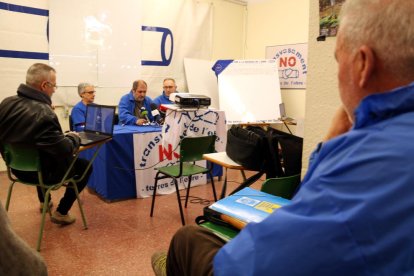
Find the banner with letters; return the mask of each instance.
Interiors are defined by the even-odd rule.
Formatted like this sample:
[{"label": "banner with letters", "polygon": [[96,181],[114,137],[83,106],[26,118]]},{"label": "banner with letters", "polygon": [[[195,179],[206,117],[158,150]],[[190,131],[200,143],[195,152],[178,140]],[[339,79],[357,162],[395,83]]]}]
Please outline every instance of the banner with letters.
[{"label": "banner with letters", "polygon": [[7,96],[15,94],[16,88],[24,79],[28,67],[35,62],[49,63],[58,71],[58,83],[61,87],[51,100],[56,105],[72,106],[78,102],[77,85],[81,82],[89,82],[97,85],[98,91],[96,101],[103,104],[117,105],[121,96],[129,90],[134,80],[143,79],[147,82],[149,95],[159,95],[162,90],[162,80],[167,77],[175,77],[179,91],[187,91],[184,69],[184,57],[210,60],[212,44],[212,5],[206,2],[181,0],[128,0],[116,1],[104,0],[100,1],[86,0],[24,0],[9,0],[0,5],[0,34],[8,39],[0,40],[0,79],[3,85],[0,91],[0,100]]},{"label": "banner with letters", "polygon": [[[154,179],[156,174],[155,167],[159,167],[176,164],[179,159],[179,143],[182,138],[186,136],[204,136],[216,134],[217,138],[215,146],[216,151],[225,151],[226,139],[226,132],[225,115],[224,111],[210,110],[206,109],[204,110],[182,111],[168,110],[162,133],[134,134],[134,150],[137,198],[143,198],[152,196],[153,192]],[[157,194],[169,194],[175,192],[175,187],[172,179],[164,179],[158,181],[157,190]],[[192,177],[191,187],[207,183],[206,175],[196,175]],[[179,189],[187,188],[188,177],[183,177],[178,180]],[[206,166],[205,161],[200,161],[198,164],[202,166]]]},{"label": "banner with letters", "polygon": [[270,46],[266,47],[266,59],[274,59],[277,61],[279,73],[280,88],[285,89],[306,89],[306,80],[308,67],[307,65],[308,47],[308,43],[302,43],[298,44],[282,45],[274,46]]}]

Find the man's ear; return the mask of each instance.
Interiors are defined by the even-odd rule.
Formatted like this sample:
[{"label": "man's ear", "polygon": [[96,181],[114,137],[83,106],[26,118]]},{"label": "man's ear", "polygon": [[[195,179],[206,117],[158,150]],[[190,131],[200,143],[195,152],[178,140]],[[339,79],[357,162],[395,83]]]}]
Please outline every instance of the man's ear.
[{"label": "man's ear", "polygon": [[361,88],[365,88],[369,83],[369,82],[373,76],[375,67],[376,59],[374,51],[369,47],[365,45],[363,45],[358,49],[356,62],[358,62],[358,68],[359,80],[358,84]]}]

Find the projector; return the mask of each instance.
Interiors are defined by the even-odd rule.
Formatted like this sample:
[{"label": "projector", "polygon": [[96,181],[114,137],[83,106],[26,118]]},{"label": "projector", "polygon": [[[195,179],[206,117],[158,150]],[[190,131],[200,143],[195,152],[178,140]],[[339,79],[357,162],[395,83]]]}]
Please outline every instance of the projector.
[{"label": "projector", "polygon": [[179,105],[181,107],[198,107],[196,108],[202,107],[206,107],[210,106],[212,100],[208,97],[203,95],[198,95],[186,93],[177,93],[175,96],[174,100],[175,104]]}]

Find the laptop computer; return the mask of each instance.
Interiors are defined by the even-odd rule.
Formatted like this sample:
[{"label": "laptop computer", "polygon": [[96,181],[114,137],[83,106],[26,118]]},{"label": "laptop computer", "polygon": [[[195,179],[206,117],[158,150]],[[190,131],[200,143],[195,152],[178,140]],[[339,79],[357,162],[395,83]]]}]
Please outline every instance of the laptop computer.
[{"label": "laptop computer", "polygon": [[86,119],[84,131],[78,133],[81,139],[80,145],[84,146],[89,145],[112,137],[113,135],[114,124],[115,114],[115,106],[111,106],[92,104],[88,104],[86,111]]}]

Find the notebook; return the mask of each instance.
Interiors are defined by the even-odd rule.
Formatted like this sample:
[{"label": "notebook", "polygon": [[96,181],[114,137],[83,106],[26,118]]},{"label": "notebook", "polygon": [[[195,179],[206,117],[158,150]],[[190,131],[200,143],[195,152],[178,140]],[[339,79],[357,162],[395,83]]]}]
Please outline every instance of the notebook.
[{"label": "notebook", "polygon": [[113,135],[114,124],[115,114],[115,106],[98,105],[94,104],[88,104],[86,110],[86,119],[84,131],[78,133],[81,139],[80,144],[84,146],[98,142],[112,137]]}]

